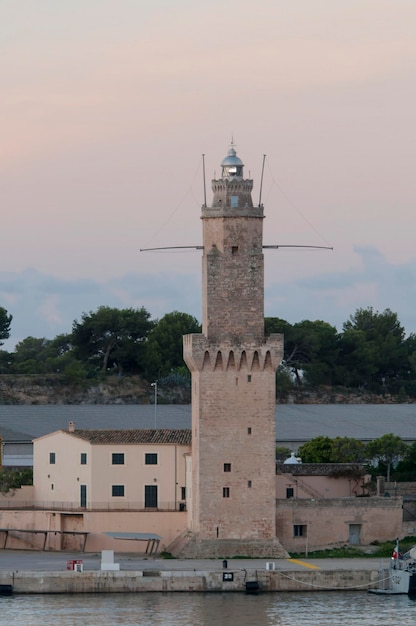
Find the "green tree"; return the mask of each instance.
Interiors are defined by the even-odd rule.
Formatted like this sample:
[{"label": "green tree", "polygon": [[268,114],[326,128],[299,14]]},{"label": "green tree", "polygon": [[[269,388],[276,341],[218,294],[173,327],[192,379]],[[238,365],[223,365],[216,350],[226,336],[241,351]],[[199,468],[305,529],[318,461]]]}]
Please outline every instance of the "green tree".
[{"label": "green tree", "polygon": [[308,343],[304,343],[303,339],[294,327],[286,321],[280,318],[272,317],[274,318],[265,318],[265,337],[273,333],[283,333],[284,337],[284,352],[282,364],[286,370],[291,372],[294,376],[298,385],[302,384],[301,372],[306,362],[309,362],[311,355],[310,349]]},{"label": "green tree", "polygon": [[405,360],[402,377],[402,382],[405,390],[408,395],[412,395],[414,397],[416,394],[416,333],[411,333],[405,341],[405,345],[407,357],[407,362]]},{"label": "green tree", "polygon": [[22,470],[18,470],[4,469],[0,471],[0,493],[4,494],[8,494],[14,491],[24,485],[33,485],[33,470],[30,468],[26,468]]},{"label": "green tree", "polygon": [[281,318],[265,318],[265,335],[268,336],[273,333],[284,333],[284,364],[293,374],[298,385],[302,385],[302,376],[311,385],[331,384],[333,367],[338,355],[338,334],[336,328],[327,323],[320,320],[312,321],[305,320],[292,325]]},{"label": "green tree", "polygon": [[394,479],[397,475],[397,480],[410,481],[414,481],[416,478],[416,442],[414,442],[410,445],[408,445],[403,455],[402,459],[398,462],[394,472]]},{"label": "green tree", "polygon": [[47,357],[47,348],[50,341],[45,338],[37,338],[30,336],[21,341],[16,345],[14,354],[13,371],[20,374],[37,374],[46,372],[46,368],[45,364]]},{"label": "green tree", "polygon": [[409,368],[408,349],[405,343],[405,330],[398,320],[397,314],[388,309],[381,313],[369,307],[365,309],[358,309],[343,326],[343,331],[340,338],[340,351],[342,364],[338,369],[338,382],[347,386],[366,386],[371,389],[380,390],[388,386],[390,382],[396,386],[398,391],[404,370]]},{"label": "green tree", "polygon": [[303,463],[332,463],[332,440],[326,436],[319,436],[312,439],[299,448],[298,455],[302,460]]},{"label": "green tree", "polygon": [[101,367],[103,372],[113,367],[119,370],[140,371],[143,365],[144,344],[149,332],[154,324],[150,319],[150,314],[143,306],[139,309],[119,309],[102,306],[95,312],[83,313],[81,321],[74,320],[72,330],[72,343],[74,347],[76,357],[82,361],[91,363]]},{"label": "green tree", "polygon": [[165,315],[159,320],[155,324],[149,335],[146,345],[146,375],[148,379],[158,379],[167,375],[178,368],[184,367],[183,354],[183,336],[187,334],[197,333],[201,333],[201,326],[195,317],[185,313],[175,311]]},{"label": "green tree", "polygon": [[305,320],[293,326],[294,333],[297,338],[298,343],[306,348],[307,357],[302,365],[305,380],[308,384],[313,386],[326,385],[331,385],[333,381],[333,374],[334,366],[337,360],[339,351],[338,340],[338,333],[336,328],[326,322],[320,320],[310,321]]},{"label": "green tree", "polygon": [[60,334],[48,342],[45,349],[45,368],[48,373],[63,373],[67,368],[73,364],[80,363],[76,360],[75,353],[73,346],[71,334]]},{"label": "green tree", "polygon": [[10,328],[12,319],[12,315],[8,314],[6,309],[0,306],[0,345],[3,345],[4,341],[3,340],[10,338]]},{"label": "green tree", "polygon": [[289,458],[290,458],[291,454],[291,450],[289,448],[282,446],[276,446],[276,461],[280,463],[282,463]]},{"label": "green tree", "polygon": [[367,459],[367,451],[364,443],[354,438],[344,437],[337,437],[332,440],[331,461],[335,463],[364,463]]},{"label": "green tree", "polygon": [[276,371],[276,400],[282,402],[286,401],[294,387],[291,369],[282,363],[279,366]]},{"label": "green tree", "polygon": [[13,372],[12,367],[14,358],[14,354],[3,350],[0,350],[0,374],[9,374]]},{"label": "green tree", "polygon": [[71,342],[71,335],[65,334],[61,334],[51,340],[44,338],[37,338],[29,336],[17,344],[13,355],[12,372],[20,374],[41,374],[62,373],[69,364],[76,360],[74,351]]},{"label": "green tree", "polygon": [[387,481],[390,481],[391,471],[392,466],[404,456],[408,447],[399,436],[389,433],[377,439],[375,439],[367,444],[367,456],[369,460],[376,461],[386,466]]},{"label": "green tree", "polygon": [[267,337],[272,334],[276,334],[283,333],[285,336],[291,331],[292,325],[286,321],[280,318],[274,317],[265,317],[264,321],[265,325],[265,336]]}]

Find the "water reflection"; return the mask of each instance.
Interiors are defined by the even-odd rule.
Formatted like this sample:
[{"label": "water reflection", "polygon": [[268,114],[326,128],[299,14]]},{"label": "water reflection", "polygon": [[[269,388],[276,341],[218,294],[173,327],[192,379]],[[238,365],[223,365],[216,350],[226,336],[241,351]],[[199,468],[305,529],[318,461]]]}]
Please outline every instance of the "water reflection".
[{"label": "water reflection", "polygon": [[255,596],[238,593],[201,594],[197,593],[168,593],[51,595],[27,595],[0,597],[0,626],[112,626],[116,625],[127,626],[235,626],[387,626],[414,626],[416,604],[406,596],[377,596],[362,592],[328,592],[298,593],[272,593]]}]

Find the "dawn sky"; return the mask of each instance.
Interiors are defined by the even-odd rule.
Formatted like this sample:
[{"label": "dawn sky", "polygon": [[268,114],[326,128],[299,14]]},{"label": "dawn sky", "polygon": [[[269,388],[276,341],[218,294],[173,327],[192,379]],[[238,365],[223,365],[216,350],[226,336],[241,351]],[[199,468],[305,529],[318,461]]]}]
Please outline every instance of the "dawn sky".
[{"label": "dawn sky", "polygon": [[141,253],[139,248],[201,244],[202,157],[205,153],[208,203],[211,199],[210,179],[218,175],[232,136],[248,177],[254,178],[253,200],[257,203],[263,154],[267,154],[262,197],[265,207],[264,244],[333,245],[334,251],[280,250],[265,252],[266,278],[265,313],[294,323],[305,319],[326,321],[339,328],[358,307],[392,308],[408,332],[416,332],[416,253],[415,249],[416,159],[416,2],[412,0],[234,0],[204,3],[193,0],[4,0],[0,3],[1,87],[0,183],[2,214],[0,304],[13,315],[12,336],[5,348],[30,335],[49,338],[71,330],[73,320],[101,305],[147,308],[154,318],[177,309],[201,318],[201,251]]}]

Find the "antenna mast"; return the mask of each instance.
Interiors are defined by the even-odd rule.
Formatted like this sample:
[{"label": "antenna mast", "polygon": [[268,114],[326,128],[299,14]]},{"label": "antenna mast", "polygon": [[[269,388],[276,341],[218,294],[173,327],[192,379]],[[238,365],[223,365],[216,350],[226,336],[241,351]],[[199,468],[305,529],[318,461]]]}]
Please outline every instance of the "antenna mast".
[{"label": "antenna mast", "polygon": [[263,182],[264,168],[266,155],[264,153],[263,158],[262,168],[261,177],[260,187],[259,200],[259,208],[261,205],[261,199]]},{"label": "antenna mast", "polygon": [[206,194],[206,188],[205,169],[205,154],[202,154],[203,168],[203,180],[204,198],[204,207],[208,206],[207,205]]}]

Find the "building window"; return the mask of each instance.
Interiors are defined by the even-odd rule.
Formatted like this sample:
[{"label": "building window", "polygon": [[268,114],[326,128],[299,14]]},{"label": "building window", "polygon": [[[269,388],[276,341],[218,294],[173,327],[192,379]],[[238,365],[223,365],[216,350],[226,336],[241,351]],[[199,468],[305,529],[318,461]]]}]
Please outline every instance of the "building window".
[{"label": "building window", "polygon": [[236,255],[238,252],[238,246],[232,246],[232,255]]},{"label": "building window", "polygon": [[252,482],[250,479],[248,482],[248,488],[251,488],[252,486]]},{"label": "building window", "polygon": [[250,382],[252,381],[252,377],[253,376],[249,375],[247,377],[247,382],[251,383]]},{"label": "building window", "polygon": [[112,464],[115,465],[124,465],[125,461],[125,457],[124,453],[112,453]]},{"label": "building window", "polygon": [[237,208],[238,206],[238,196],[231,195],[231,207],[233,208]]},{"label": "building window", "polygon": [[250,427],[248,427],[247,431],[249,436],[250,435],[252,434],[252,428]]},{"label": "building window", "polygon": [[228,487],[223,487],[223,498],[229,498],[230,496],[230,488]]},{"label": "building window", "polygon": [[81,453],[80,456],[80,464],[82,465],[86,465],[87,463],[87,453]]},{"label": "building window", "polygon": [[124,485],[112,485],[112,496],[115,497],[124,497],[125,493],[125,490]]},{"label": "building window", "polygon": [[87,504],[87,485],[80,485],[80,505],[82,508],[86,508]]},{"label": "building window", "polygon": [[306,525],[299,525],[295,524],[293,527],[294,534],[292,535],[295,537],[306,537],[307,533],[307,529]]},{"label": "building window", "polygon": [[56,456],[55,452],[50,452],[49,455],[49,463],[51,464],[55,464],[56,462]]},{"label": "building window", "polygon": [[184,500],[186,499],[186,487],[182,486],[184,487],[181,487],[181,499]]},{"label": "building window", "polygon": [[286,498],[293,498],[294,496],[294,488],[292,487],[287,487],[286,490]]},{"label": "building window", "polygon": [[148,465],[157,465],[158,461],[158,454],[156,453],[146,453],[145,456],[145,464]]},{"label": "building window", "polygon": [[224,472],[231,472],[231,463],[224,463]]}]

